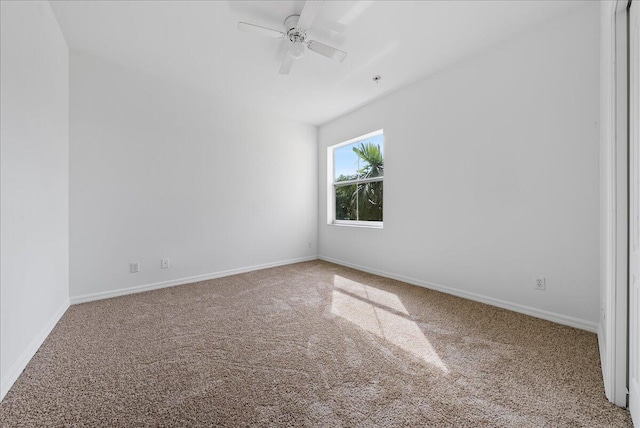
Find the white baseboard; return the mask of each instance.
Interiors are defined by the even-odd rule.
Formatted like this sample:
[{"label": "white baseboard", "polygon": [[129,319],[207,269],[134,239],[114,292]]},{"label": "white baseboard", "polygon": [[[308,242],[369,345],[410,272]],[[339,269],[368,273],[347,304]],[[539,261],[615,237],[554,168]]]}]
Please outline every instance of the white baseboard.
[{"label": "white baseboard", "polygon": [[11,367],[5,377],[0,380],[0,401],[2,401],[22,372],[45,340],[70,306],[70,302],[67,298],[62,305],[49,320],[38,334],[23,352],[15,363]]},{"label": "white baseboard", "polygon": [[268,263],[246,267],[212,273],[182,278],[160,282],[113,290],[70,297],[71,304],[76,304],[94,301],[143,292],[170,287],[218,278],[249,272],[264,269],[302,262],[308,261],[317,260],[317,256],[312,256],[281,261]]},{"label": "white baseboard", "polygon": [[564,315],[543,310],[485,296],[478,294],[404,276],[350,263],[324,256],[318,256],[319,259],[381,276],[449,294],[524,314],[561,324],[595,333],[598,331],[598,325],[592,322]]}]

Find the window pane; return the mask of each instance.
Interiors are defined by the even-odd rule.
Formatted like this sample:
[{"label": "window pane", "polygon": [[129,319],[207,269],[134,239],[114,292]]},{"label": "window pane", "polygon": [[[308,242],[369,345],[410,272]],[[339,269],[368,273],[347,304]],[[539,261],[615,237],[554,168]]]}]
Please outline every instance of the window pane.
[{"label": "window pane", "polygon": [[335,220],[341,220],[374,221],[383,221],[383,181],[377,181],[375,182],[338,186],[335,191],[336,197],[336,213]]},{"label": "window pane", "polygon": [[384,176],[384,135],[376,135],[335,149],[334,150],[334,178],[335,182],[345,181],[360,178],[368,178]]},{"label": "window pane", "polygon": [[334,178],[336,182],[340,181],[353,180],[357,178],[357,174],[359,167],[359,158],[352,148],[357,147],[358,142],[334,149]]}]

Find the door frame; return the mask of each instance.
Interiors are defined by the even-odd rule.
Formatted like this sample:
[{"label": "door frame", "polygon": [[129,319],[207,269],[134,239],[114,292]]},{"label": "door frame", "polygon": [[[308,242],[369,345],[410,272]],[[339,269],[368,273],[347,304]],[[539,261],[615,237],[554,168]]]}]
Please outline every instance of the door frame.
[{"label": "door frame", "polygon": [[627,52],[627,14],[628,0],[610,0],[601,2],[601,95],[600,99],[601,107],[600,129],[601,169],[601,310],[598,336],[606,398],[622,408],[627,406],[627,361],[628,357],[627,334],[628,313],[627,309],[628,289],[628,123]]},{"label": "door frame", "polygon": [[638,74],[640,67],[640,6],[637,0],[629,1],[628,13],[629,17],[628,24],[629,28],[628,79],[629,93],[628,97],[629,121],[628,135],[629,143],[629,202],[630,206],[629,215],[630,240],[629,251],[629,299],[628,310],[629,314],[628,335],[628,345],[629,349],[628,360],[628,406],[633,422],[640,426],[640,355],[638,351],[640,336],[638,329],[640,329],[640,290],[638,282],[640,278],[640,250],[639,245],[640,229],[640,215],[639,210],[640,184],[639,180],[640,168],[640,143],[639,139],[640,121],[639,113],[640,93],[640,78]]}]

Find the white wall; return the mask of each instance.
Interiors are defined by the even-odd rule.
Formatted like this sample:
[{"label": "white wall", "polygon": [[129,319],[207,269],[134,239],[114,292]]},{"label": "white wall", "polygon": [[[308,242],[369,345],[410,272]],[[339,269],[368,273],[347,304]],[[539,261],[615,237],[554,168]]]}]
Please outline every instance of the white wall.
[{"label": "white wall", "polygon": [[[192,92],[187,88],[90,56],[72,51],[70,61],[70,165],[70,211],[71,299],[76,301],[109,295],[152,284],[282,262],[316,256],[317,249],[317,128],[256,113],[249,108],[220,103],[213,95]],[[141,263],[141,272],[129,273],[129,262]],[[171,258],[171,268],[160,269],[160,258]]]},{"label": "white wall", "polygon": [[[595,3],[548,22],[544,26],[374,102],[354,112],[320,127],[319,134],[319,256],[389,275],[595,331],[598,322],[599,278],[599,169],[598,126],[599,80],[599,5]],[[326,223],[326,147],[380,128],[385,128],[385,185],[384,230],[335,227]],[[537,276],[547,277],[547,291],[533,290]]]},{"label": "white wall", "polygon": [[1,15],[0,150],[0,273],[0,346],[1,400],[68,306],[69,265],[68,260],[69,145],[68,106],[68,48],[51,10],[48,2],[4,2],[0,3]]}]

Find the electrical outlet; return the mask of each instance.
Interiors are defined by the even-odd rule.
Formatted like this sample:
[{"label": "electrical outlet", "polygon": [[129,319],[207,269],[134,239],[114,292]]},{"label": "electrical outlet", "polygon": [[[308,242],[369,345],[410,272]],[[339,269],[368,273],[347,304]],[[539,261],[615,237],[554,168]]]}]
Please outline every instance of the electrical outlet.
[{"label": "electrical outlet", "polygon": [[312,246],[312,242],[308,242],[308,248],[310,248],[311,250]]},{"label": "electrical outlet", "polygon": [[169,258],[163,258],[165,259],[161,259],[161,268],[166,269],[164,268],[169,268],[170,264],[169,262]]},{"label": "electrical outlet", "polygon": [[133,273],[138,273],[140,269],[140,265],[139,262],[134,262],[130,263],[130,272]]},{"label": "electrical outlet", "polygon": [[536,279],[535,288],[535,289],[540,290],[545,290],[546,288],[546,278],[542,277]]}]

